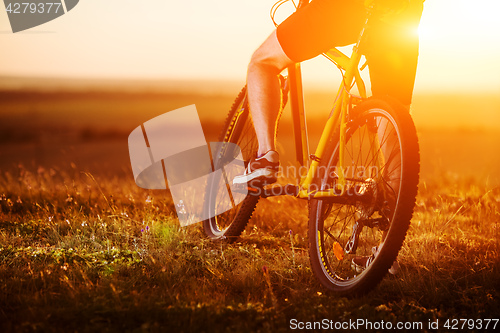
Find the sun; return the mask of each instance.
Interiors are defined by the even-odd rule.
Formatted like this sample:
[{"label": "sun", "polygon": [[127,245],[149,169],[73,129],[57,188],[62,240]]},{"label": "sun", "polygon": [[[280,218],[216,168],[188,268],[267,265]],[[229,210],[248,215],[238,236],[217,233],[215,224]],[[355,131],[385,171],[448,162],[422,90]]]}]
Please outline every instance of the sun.
[{"label": "sun", "polygon": [[497,91],[500,87],[500,65],[498,61],[500,54],[500,21],[498,17],[500,10],[500,0],[447,0],[431,1],[424,2],[424,10],[419,28],[420,49],[419,62],[419,71],[416,84],[419,89],[443,90],[456,91],[456,89]]},{"label": "sun", "polygon": [[500,8],[500,1],[496,0],[442,0],[438,1],[426,1],[424,5],[424,11],[419,29],[419,35],[422,42],[459,43],[465,46],[472,41],[473,44],[498,42],[500,38],[500,22],[499,18]]}]

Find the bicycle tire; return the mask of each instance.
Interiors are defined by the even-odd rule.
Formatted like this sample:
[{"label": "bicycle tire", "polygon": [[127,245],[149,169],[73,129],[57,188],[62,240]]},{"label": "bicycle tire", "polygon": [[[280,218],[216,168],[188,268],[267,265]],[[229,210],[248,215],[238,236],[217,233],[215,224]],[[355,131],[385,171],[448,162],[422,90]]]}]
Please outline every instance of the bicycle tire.
[{"label": "bicycle tire", "polygon": [[[258,147],[258,143],[249,110],[247,98],[247,89],[245,85],[236,98],[228,114],[219,138],[219,142],[228,142],[237,144],[240,148],[246,166],[250,159],[256,155]],[[217,240],[224,240],[228,242],[233,242],[241,235],[248,223],[258,202],[260,197],[256,195],[247,194],[244,200],[232,209],[224,213],[205,220],[203,223],[205,233],[210,239]],[[279,76],[281,91],[281,96],[280,115],[287,101],[288,88],[286,79],[281,75]],[[208,189],[205,201],[209,206],[217,204],[217,198],[210,194],[216,192],[214,189]],[[217,169],[217,157],[220,153],[214,152],[214,164]]]},{"label": "bicycle tire", "polygon": [[[388,98],[381,99],[371,98],[362,102],[351,111],[346,131],[345,158],[347,166],[350,161],[353,168],[351,179],[347,170],[347,181],[352,185],[370,192],[370,201],[335,204],[325,200],[313,199],[309,201],[309,220],[308,237],[311,268],[321,284],[333,292],[344,295],[362,295],[373,289],[383,278],[395,260],[406,236],[413,213],[418,187],[420,162],[418,140],[414,124],[408,111],[396,101]],[[339,130],[327,145],[324,156],[320,163],[320,171],[314,182],[321,190],[334,185],[338,175],[334,171],[339,159]],[[368,172],[355,172],[358,168],[357,164],[370,167],[378,162],[366,153],[377,146],[369,140],[369,131],[377,136],[380,145],[378,149],[384,156],[380,169],[372,169]],[[354,271],[352,258],[368,258],[372,256],[372,261],[362,272]],[[350,232],[356,226],[359,230],[357,239],[355,231]]]},{"label": "bicycle tire", "polygon": [[[249,112],[245,85],[237,96],[232,106],[224,123],[223,129],[219,137],[219,142],[231,142],[239,145],[245,161],[247,161],[256,153],[258,146],[257,141]],[[252,214],[259,199],[257,196],[247,195],[239,205],[228,211],[210,218],[203,221],[203,225],[205,233],[210,239],[217,240],[225,240],[231,242],[235,240],[244,230]],[[205,202],[212,207],[217,205],[217,198],[210,194],[218,191],[216,189],[210,188],[205,197]],[[213,152],[214,166],[217,166],[217,160],[220,152]],[[215,180],[209,187],[218,186],[218,181]],[[247,140],[246,144],[242,146],[242,140]]]}]

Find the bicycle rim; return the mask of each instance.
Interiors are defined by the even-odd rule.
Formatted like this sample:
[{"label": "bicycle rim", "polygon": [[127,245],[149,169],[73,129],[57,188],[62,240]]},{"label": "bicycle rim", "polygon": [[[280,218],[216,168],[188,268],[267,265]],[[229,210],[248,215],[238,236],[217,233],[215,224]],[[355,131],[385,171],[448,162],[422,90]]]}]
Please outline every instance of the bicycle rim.
[{"label": "bicycle rim", "polygon": [[[310,218],[309,235],[311,264],[315,274],[323,285],[332,290],[342,293],[364,293],[370,290],[381,280],[396,258],[405,237],[413,211],[418,182],[419,163],[417,138],[414,126],[408,113],[393,103],[372,99],[361,104],[352,112],[354,116],[347,129],[344,160],[344,173],[347,183],[347,189],[352,190],[353,200],[347,204],[336,204],[323,200],[311,200],[310,205]],[[333,141],[321,167],[325,168],[323,175],[317,182],[322,189],[330,188],[338,182],[339,164],[339,144]],[[368,193],[362,200],[355,199],[359,193]],[[368,259],[371,263],[366,265]]]}]

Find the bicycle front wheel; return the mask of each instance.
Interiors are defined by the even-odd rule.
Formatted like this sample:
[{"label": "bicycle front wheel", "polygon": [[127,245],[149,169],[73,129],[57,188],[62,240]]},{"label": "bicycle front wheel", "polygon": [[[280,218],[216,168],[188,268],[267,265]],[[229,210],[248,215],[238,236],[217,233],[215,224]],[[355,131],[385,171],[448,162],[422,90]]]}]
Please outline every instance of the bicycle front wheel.
[{"label": "bicycle front wheel", "polygon": [[343,165],[339,163],[340,148],[338,139],[331,140],[320,163],[319,172],[314,184],[320,189],[326,190],[337,187],[340,171],[345,176],[348,199],[341,203],[335,203],[331,200],[314,199],[310,201],[309,224],[309,250],[312,269],[319,281],[328,289],[343,294],[362,294],[368,292],[378,284],[396,259],[405,238],[413,212],[417,190],[419,174],[419,148],[415,127],[408,111],[395,101],[371,98],[361,103],[351,111],[346,133]]}]

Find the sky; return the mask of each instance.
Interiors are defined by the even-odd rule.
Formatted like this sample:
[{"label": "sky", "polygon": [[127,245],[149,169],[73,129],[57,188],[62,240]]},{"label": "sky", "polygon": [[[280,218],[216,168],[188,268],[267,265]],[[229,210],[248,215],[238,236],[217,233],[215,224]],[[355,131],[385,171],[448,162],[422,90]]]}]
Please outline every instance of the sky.
[{"label": "sky", "polygon": [[[180,1],[160,0],[81,0],[73,10],[55,20],[23,32],[12,33],[4,5],[0,3],[0,76],[48,77],[61,78],[169,80],[182,79],[207,79],[244,81],[247,65],[252,53],[271,32],[273,28],[269,13],[274,1],[236,0],[184,0]],[[500,19],[500,0],[427,0],[420,28],[420,56],[415,91],[479,91],[500,92]],[[304,63],[304,75],[306,82],[327,85],[339,76],[338,70],[323,59],[315,59]],[[278,14],[281,19],[291,12],[291,6],[285,6]]]}]

